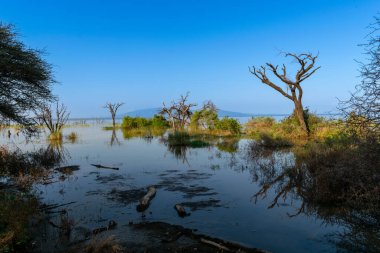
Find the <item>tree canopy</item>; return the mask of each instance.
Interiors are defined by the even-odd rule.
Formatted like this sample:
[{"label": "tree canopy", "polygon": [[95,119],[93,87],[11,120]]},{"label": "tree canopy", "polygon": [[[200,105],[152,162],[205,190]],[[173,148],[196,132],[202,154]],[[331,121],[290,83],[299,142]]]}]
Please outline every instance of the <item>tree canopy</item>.
[{"label": "tree canopy", "polygon": [[52,75],[51,65],[46,62],[42,57],[43,52],[38,50],[29,48],[20,41],[18,39],[14,26],[0,23],[0,117],[0,123],[12,122],[24,126],[29,133],[34,129],[33,126],[35,122],[33,118],[33,112],[47,105],[47,103],[54,100],[51,90],[51,86],[54,82]]}]

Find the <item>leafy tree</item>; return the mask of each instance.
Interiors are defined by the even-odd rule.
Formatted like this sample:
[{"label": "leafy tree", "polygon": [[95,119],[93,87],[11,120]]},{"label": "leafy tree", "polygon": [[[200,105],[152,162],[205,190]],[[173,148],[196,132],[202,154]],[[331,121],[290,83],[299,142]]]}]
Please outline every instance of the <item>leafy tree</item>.
[{"label": "leafy tree", "polygon": [[228,131],[232,134],[233,134],[237,135],[241,133],[241,126],[237,119],[226,117],[224,117],[216,123],[215,128],[215,129],[219,130]]},{"label": "leafy tree", "polygon": [[9,122],[13,122],[24,126],[27,131],[31,134],[35,129],[35,122],[33,118],[33,112],[45,107],[48,103],[55,99],[51,92],[51,86],[54,81],[52,76],[51,67],[42,57],[42,52],[37,50],[26,47],[23,43],[19,41],[12,25],[8,25],[0,23],[0,83],[1,87],[0,92],[0,122],[4,123]]},{"label": "leafy tree", "polygon": [[218,119],[217,111],[216,106],[210,101],[206,101],[203,105],[201,110],[197,111],[194,112],[191,118],[190,125],[192,127],[198,129],[206,129],[211,130],[215,128],[215,124],[217,123]]},{"label": "leafy tree", "polygon": [[[309,129],[307,125],[307,121],[305,119],[304,111],[302,103],[303,91],[301,83],[308,78],[317,71],[321,67],[314,67],[315,63],[318,56],[314,56],[311,54],[298,54],[286,53],[284,57],[292,57],[300,65],[294,79],[291,79],[287,74],[286,66],[283,63],[282,68],[282,74],[278,70],[278,65],[275,66],[270,63],[266,63],[266,66],[261,66],[258,69],[254,67],[249,71],[258,78],[263,83],[269,86],[277,91],[285,97],[293,101],[295,107],[294,111],[300,125],[305,132],[309,133]],[[282,82],[288,87],[286,93],[282,88],[271,81],[268,76],[266,72],[267,68],[265,67],[267,66],[272,73]],[[288,92],[290,89],[290,94]]]}]

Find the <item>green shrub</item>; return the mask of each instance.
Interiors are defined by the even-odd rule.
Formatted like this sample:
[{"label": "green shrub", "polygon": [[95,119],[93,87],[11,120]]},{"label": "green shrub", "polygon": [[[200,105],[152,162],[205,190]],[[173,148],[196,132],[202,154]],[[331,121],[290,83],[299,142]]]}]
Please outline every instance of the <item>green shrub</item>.
[{"label": "green shrub", "polygon": [[241,126],[238,120],[232,118],[226,117],[225,117],[215,123],[215,129],[225,131],[229,131],[231,134],[238,135],[241,133]]},{"label": "green shrub", "polygon": [[169,127],[169,122],[161,115],[154,115],[152,119],[151,120],[151,125],[154,127]]},{"label": "green shrub", "polygon": [[135,117],[125,116],[123,119],[121,127],[125,129],[132,129],[148,127],[168,127],[168,123],[164,117],[160,115],[154,115],[154,117],[149,119],[141,117]]},{"label": "green shrub", "polygon": [[190,120],[190,127],[193,129],[211,130],[215,129],[215,127],[219,119],[216,111],[211,110],[207,109],[201,109],[203,110],[195,111],[193,114]]}]

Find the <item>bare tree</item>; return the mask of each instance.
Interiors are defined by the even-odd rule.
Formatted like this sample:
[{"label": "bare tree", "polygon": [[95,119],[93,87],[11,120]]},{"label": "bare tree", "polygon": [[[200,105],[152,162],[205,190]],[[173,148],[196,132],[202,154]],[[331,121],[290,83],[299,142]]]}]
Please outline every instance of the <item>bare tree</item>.
[{"label": "bare tree", "polygon": [[51,137],[55,137],[56,138],[61,139],[61,131],[65,124],[66,124],[70,114],[67,110],[66,106],[63,105],[65,104],[59,104],[57,101],[56,105],[55,114],[54,116],[54,112],[51,107],[47,106],[42,107],[40,111],[36,112],[37,118],[40,124],[41,124],[48,128]]},{"label": "bare tree", "polygon": [[115,122],[117,110],[118,110],[120,106],[124,105],[124,103],[105,103],[107,104],[103,107],[107,109],[108,109],[111,114],[113,126],[113,128],[114,130],[116,126],[116,122]]},{"label": "bare tree", "polygon": [[366,62],[360,62],[360,69],[361,83],[356,86],[356,89],[349,100],[342,103],[340,108],[347,118],[347,122],[357,130],[363,134],[373,134],[379,138],[380,138],[380,17],[375,17],[375,22],[369,26],[370,32],[367,36],[367,43],[361,45],[364,49],[364,53],[366,57]]},{"label": "bare tree", "polygon": [[196,104],[188,103],[187,101],[189,96],[189,92],[185,95],[181,95],[180,99],[176,102],[172,100],[171,106],[167,107],[164,102],[163,104],[163,108],[160,110],[159,114],[168,116],[168,119],[171,123],[172,127],[174,130],[186,128],[184,127],[190,122],[191,114],[192,116],[191,108],[195,106],[196,106]]},{"label": "bare tree", "polygon": [[[278,65],[275,66],[270,63],[266,63],[266,66],[260,66],[258,69],[253,66],[252,69],[250,67],[249,69],[251,73],[261,80],[261,82],[271,87],[280,93],[285,97],[293,101],[295,107],[294,111],[301,126],[303,130],[309,133],[309,129],[305,120],[303,107],[302,102],[303,91],[301,85],[301,83],[317,71],[321,67],[314,67],[318,55],[314,56],[308,52],[308,54],[304,53],[300,54],[286,53],[284,57],[292,57],[299,63],[300,67],[295,76],[293,80],[288,77],[286,67],[283,63],[281,70],[282,70],[281,74],[278,70]],[[286,84],[287,88],[286,93],[282,88],[271,81],[268,77],[266,71],[269,66],[269,70],[281,81]]]}]

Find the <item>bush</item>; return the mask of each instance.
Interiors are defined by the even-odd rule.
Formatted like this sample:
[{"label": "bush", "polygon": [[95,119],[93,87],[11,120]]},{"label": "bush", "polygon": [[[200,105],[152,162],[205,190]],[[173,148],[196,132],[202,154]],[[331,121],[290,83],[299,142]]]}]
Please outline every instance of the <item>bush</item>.
[{"label": "bush", "polygon": [[59,130],[59,132],[55,132],[50,134],[48,138],[50,141],[62,141],[62,134]]},{"label": "bush", "polygon": [[76,142],[76,141],[78,137],[76,133],[75,132],[71,132],[66,138],[73,143]]},{"label": "bush", "polygon": [[151,125],[154,127],[160,127],[164,128],[165,127],[169,127],[169,124],[167,120],[161,115],[154,115],[152,119],[151,120]]},{"label": "bush", "polygon": [[280,142],[284,141],[295,144],[304,144],[310,140],[316,140],[323,141],[328,138],[332,138],[342,132],[342,122],[338,120],[329,120],[310,113],[305,109],[305,118],[307,121],[307,125],[310,131],[309,137],[302,129],[295,115],[293,114],[277,123],[273,118],[267,117],[263,117],[253,118],[245,124],[245,132],[252,137],[260,140],[263,136],[268,142],[269,138],[276,142]]},{"label": "bush", "polygon": [[231,134],[238,135],[241,133],[241,126],[238,120],[232,118],[226,117],[224,117],[224,118],[216,122],[215,127],[215,129],[225,131],[229,131]]},{"label": "bush", "polygon": [[154,115],[154,117],[149,119],[141,117],[135,117],[125,116],[123,119],[121,127],[125,129],[133,129],[147,127],[168,127],[168,123],[164,117],[160,115]]}]

